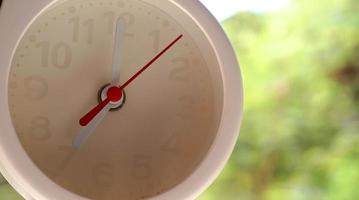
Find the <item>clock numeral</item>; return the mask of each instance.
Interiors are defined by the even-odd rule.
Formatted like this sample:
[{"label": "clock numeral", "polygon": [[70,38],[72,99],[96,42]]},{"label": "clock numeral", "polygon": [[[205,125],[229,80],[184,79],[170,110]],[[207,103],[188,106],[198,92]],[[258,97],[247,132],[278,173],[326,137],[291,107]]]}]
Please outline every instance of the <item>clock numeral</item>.
[{"label": "clock numeral", "polygon": [[134,34],[128,31],[129,27],[133,26],[135,23],[135,16],[133,14],[126,12],[122,14],[120,14],[119,18],[123,20],[125,25],[125,36],[132,37],[134,37]]},{"label": "clock numeral", "polygon": [[176,66],[171,70],[169,77],[170,80],[181,82],[188,82],[189,80],[189,75],[188,77],[190,70],[190,62],[185,58],[179,57],[181,58],[175,58],[172,60],[172,64]]},{"label": "clock numeral", "polygon": [[88,44],[92,44],[93,42],[94,26],[94,19],[89,19],[85,21],[84,21],[83,25],[87,27],[87,34],[88,32],[87,42]]},{"label": "clock numeral", "polygon": [[50,123],[49,119],[45,117],[39,116],[35,117],[31,120],[31,125],[30,129],[31,135],[33,138],[38,140],[43,141],[47,140],[51,138]]},{"label": "clock numeral", "polygon": [[48,42],[41,42],[37,44],[37,48],[41,48],[42,52],[41,61],[41,65],[43,68],[47,68],[49,66],[49,62],[48,59],[49,61],[50,47],[50,43]]},{"label": "clock numeral", "polygon": [[50,42],[39,42],[37,46],[37,47],[42,49],[41,54],[42,54],[41,61],[41,66],[45,68],[49,67],[49,58],[51,54],[51,63],[55,68],[62,69],[68,68],[71,64],[72,60],[72,50],[70,46],[65,43],[61,42],[57,43],[51,48]]},{"label": "clock numeral", "polygon": [[31,76],[24,79],[24,86],[27,92],[26,96],[31,100],[40,100],[45,97],[48,93],[48,85],[46,80],[40,76],[39,76],[33,75],[35,76]]},{"label": "clock numeral", "polygon": [[66,44],[61,42],[56,44],[55,43],[52,53],[52,60],[53,64],[56,68],[63,69],[69,67],[71,63],[72,57],[71,47]]},{"label": "clock numeral", "polygon": [[133,159],[133,164],[132,173],[133,177],[139,180],[144,180],[149,178],[152,177],[152,173],[153,173],[151,164],[152,162],[152,157],[147,155],[135,155]]},{"label": "clock numeral", "polygon": [[98,186],[103,187],[108,187],[112,186],[114,182],[114,178],[113,169],[111,166],[111,165],[105,163],[101,163],[99,164],[93,168],[92,174],[94,181]]},{"label": "clock numeral", "polygon": [[73,24],[73,42],[78,42],[79,40],[79,36],[80,24],[80,20],[79,16],[75,16],[75,17],[69,19],[69,24]]},{"label": "clock numeral", "polygon": [[176,114],[177,116],[178,117],[184,120],[189,120],[191,118],[192,114],[195,109],[195,101],[196,103],[195,97],[194,97],[190,95],[186,95],[188,96],[183,96],[178,99],[178,105],[182,106],[181,107],[181,111]]},{"label": "clock numeral", "polygon": [[60,153],[65,156],[62,156],[63,159],[61,159],[59,165],[58,170],[65,170],[65,169],[69,163],[73,158],[75,156],[76,150],[76,149],[71,146],[61,145],[57,147]]},{"label": "clock numeral", "polygon": [[[125,26],[126,31],[125,32],[125,36],[129,37],[133,37],[134,35],[134,34],[128,31],[128,28],[135,24],[135,16],[132,14],[128,12],[126,12],[121,14],[120,13],[119,18],[124,21],[123,22]],[[114,34],[114,30],[116,19],[117,21],[115,12],[111,11],[109,12],[107,12],[103,15],[107,18],[108,22],[108,28],[107,30],[108,34]]]},{"label": "clock numeral", "polygon": [[[76,17],[70,18],[68,22],[73,25],[73,42],[78,42],[80,38],[80,17],[78,16],[74,16]],[[89,20],[85,20],[82,24],[83,24],[83,26],[87,27],[87,40],[86,40],[88,44],[92,44],[93,43],[93,39],[94,29],[95,28],[94,23],[94,19],[87,19]]]},{"label": "clock numeral", "polygon": [[159,52],[160,44],[160,30],[155,30],[151,32],[150,31],[149,36],[153,37],[153,51],[154,53],[158,53]]},{"label": "clock numeral", "polygon": [[52,177],[58,178],[62,178],[58,176],[65,170],[65,169],[73,158],[74,158],[76,151],[72,146],[63,145],[59,145],[58,147],[57,145],[57,152],[54,156],[54,154],[48,154],[47,156],[48,162],[54,163],[54,167],[48,169],[48,172],[54,176]]},{"label": "clock numeral", "polygon": [[175,132],[171,132],[171,133],[166,139],[161,147],[161,149],[163,152],[174,153],[178,151],[178,136]]}]

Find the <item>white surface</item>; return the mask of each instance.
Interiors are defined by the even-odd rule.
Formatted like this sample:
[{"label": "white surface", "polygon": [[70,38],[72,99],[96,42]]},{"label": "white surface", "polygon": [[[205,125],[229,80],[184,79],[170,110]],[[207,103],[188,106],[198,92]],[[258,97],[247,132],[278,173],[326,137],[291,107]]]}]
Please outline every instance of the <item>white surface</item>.
[{"label": "white surface", "polygon": [[212,13],[219,21],[225,20],[240,11],[263,12],[270,12],[282,9],[288,6],[290,0],[200,0]]},{"label": "white surface", "polygon": [[[222,117],[218,131],[218,135],[205,159],[192,175],[176,187],[151,199],[162,200],[192,200],[208,188],[223,169],[232,152],[238,137],[243,108],[243,90],[241,77],[236,56],[230,43],[220,25],[208,12],[203,6],[196,1],[190,0],[173,0],[169,1],[157,0],[142,0],[167,11],[181,23],[188,32],[200,28],[206,37],[200,35],[192,35],[203,50],[209,62],[213,60],[219,64],[223,81],[224,93],[221,97],[223,104]],[[10,183],[25,199],[48,200],[86,200],[58,186],[39,170],[26,154],[17,137],[11,121],[8,105],[7,81],[12,58],[18,43],[29,23],[45,8],[56,1],[52,0],[35,0],[30,4],[25,0],[7,0],[3,2],[2,12],[0,12],[0,27],[7,27],[6,29],[0,28],[0,131],[0,170]],[[185,23],[194,20],[198,24]]]}]

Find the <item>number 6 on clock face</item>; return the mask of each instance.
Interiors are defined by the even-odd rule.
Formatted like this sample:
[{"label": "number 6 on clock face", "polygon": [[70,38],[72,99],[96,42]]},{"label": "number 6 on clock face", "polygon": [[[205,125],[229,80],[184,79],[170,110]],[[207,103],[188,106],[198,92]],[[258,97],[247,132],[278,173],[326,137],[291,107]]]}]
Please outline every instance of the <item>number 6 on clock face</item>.
[{"label": "number 6 on clock face", "polygon": [[62,199],[71,200],[112,200],[116,199],[135,200],[145,199],[168,200],[194,199],[212,183],[226,162],[238,136],[242,110],[242,84],[236,57],[221,27],[197,0],[37,0],[30,4],[25,0],[4,0],[0,13],[0,128],[0,170],[18,192],[27,199],[46,200]]}]

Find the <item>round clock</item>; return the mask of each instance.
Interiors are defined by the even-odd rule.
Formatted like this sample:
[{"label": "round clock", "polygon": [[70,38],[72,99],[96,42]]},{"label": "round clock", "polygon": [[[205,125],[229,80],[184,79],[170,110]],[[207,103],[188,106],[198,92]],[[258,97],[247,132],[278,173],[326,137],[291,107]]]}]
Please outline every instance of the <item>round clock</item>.
[{"label": "round clock", "polygon": [[134,200],[144,199],[173,200],[194,199],[208,187],[219,174],[234,147],[238,135],[242,112],[242,83],[238,64],[232,48],[221,27],[207,10],[196,0],[35,0],[30,2],[26,0],[3,0],[0,15],[0,170],[14,188],[26,199],[47,200],[86,200],[111,200],[115,199]]}]

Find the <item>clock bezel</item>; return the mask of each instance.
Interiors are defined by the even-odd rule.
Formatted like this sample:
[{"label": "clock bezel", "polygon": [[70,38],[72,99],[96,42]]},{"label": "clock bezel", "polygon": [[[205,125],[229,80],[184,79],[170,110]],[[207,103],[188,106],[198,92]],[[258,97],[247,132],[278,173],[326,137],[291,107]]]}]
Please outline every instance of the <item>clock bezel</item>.
[{"label": "clock bezel", "polygon": [[[35,199],[39,200],[46,199],[86,199],[70,192],[60,187],[53,182],[36,167],[23,149],[18,139],[11,121],[8,104],[8,76],[15,51],[24,33],[32,23],[41,13],[52,5],[61,0],[38,0],[28,4],[27,0],[4,0],[0,14],[0,27],[7,27],[7,30],[1,29],[0,34],[0,74],[0,158],[0,170],[14,188],[26,199]],[[202,4],[198,1],[176,0],[169,0],[179,8],[186,12],[201,28],[206,35],[208,40],[212,43],[212,48],[216,52],[218,61],[220,63],[224,88],[223,105],[222,116],[217,137],[211,149],[201,164],[191,176],[174,188],[153,198],[158,200],[173,199],[194,199],[208,187],[220,173],[229,157],[235,145],[239,132],[240,123],[242,118],[243,106],[243,89],[238,62],[232,47],[222,28],[216,20]],[[161,8],[161,0],[142,0],[144,1]]]}]

